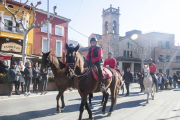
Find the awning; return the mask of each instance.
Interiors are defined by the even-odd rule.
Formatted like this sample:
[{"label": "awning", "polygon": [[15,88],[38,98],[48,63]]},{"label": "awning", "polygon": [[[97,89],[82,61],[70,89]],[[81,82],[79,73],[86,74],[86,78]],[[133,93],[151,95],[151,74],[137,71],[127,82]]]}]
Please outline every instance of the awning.
[{"label": "awning", "polygon": [[11,57],[9,56],[1,56],[0,54],[0,60],[11,60]]}]

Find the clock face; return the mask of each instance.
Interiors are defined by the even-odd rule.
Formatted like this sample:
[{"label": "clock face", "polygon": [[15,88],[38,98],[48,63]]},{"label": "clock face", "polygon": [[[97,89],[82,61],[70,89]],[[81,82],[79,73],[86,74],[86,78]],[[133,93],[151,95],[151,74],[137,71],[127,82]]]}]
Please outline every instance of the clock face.
[{"label": "clock face", "polygon": [[115,35],[112,37],[115,39],[117,39],[117,36]]}]

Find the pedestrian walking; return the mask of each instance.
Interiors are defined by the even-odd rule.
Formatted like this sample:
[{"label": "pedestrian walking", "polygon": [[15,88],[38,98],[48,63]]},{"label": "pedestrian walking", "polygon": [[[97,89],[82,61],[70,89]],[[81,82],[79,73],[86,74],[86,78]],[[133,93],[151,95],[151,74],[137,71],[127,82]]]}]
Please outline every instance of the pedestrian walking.
[{"label": "pedestrian walking", "polygon": [[127,95],[126,93],[125,97],[128,96],[129,96],[129,87],[133,80],[133,76],[131,72],[130,74],[130,69],[129,66],[126,70],[125,75],[124,73],[123,79],[125,82],[126,87],[127,91]]},{"label": "pedestrian walking", "polygon": [[0,67],[0,73],[5,74],[7,74],[9,67],[8,65],[7,67],[7,62],[5,61],[3,61],[2,65]]},{"label": "pedestrian walking", "polygon": [[16,95],[20,95],[20,94],[17,88],[18,87],[18,83],[19,77],[21,74],[19,70],[16,66],[17,66],[17,64],[15,61],[13,64],[12,62],[12,67],[9,69],[7,74],[9,78],[9,83],[10,87],[9,85],[10,91],[9,96],[13,95],[12,94],[13,84],[15,84],[15,91]]},{"label": "pedestrian walking", "polygon": [[32,69],[31,64],[32,63],[28,62],[26,67],[24,71],[25,78],[24,76],[25,80],[25,95],[30,95],[31,93],[30,92],[30,88],[29,90],[30,86],[30,83],[32,79],[33,75],[32,74]]},{"label": "pedestrian walking", "polygon": [[43,89],[42,94],[46,94],[47,93],[47,89],[48,75],[48,69],[43,69],[45,70],[41,73],[42,77],[42,91]]},{"label": "pedestrian walking", "polygon": [[17,65],[17,67],[21,73],[21,75],[19,76],[18,89],[19,92],[19,88],[21,84],[22,94],[24,91],[24,77],[23,73],[24,73],[25,66],[24,66],[22,61],[19,61],[19,65]]},{"label": "pedestrian walking", "polygon": [[173,76],[174,88],[176,88],[176,83],[177,85],[178,78],[175,72]]},{"label": "pedestrian walking", "polygon": [[37,93],[35,94],[39,93],[37,91],[37,86],[39,82],[40,72],[40,70],[38,66],[38,62],[35,62],[33,66],[33,93]]}]

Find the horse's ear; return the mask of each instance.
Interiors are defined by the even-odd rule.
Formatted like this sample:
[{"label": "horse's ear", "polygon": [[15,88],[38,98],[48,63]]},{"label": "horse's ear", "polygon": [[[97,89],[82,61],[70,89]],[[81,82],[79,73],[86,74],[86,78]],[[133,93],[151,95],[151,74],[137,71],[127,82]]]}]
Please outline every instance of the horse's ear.
[{"label": "horse's ear", "polygon": [[76,53],[79,49],[80,47],[79,43],[75,48]]},{"label": "horse's ear", "polygon": [[48,55],[50,55],[52,51],[52,50],[48,52]]},{"label": "horse's ear", "polygon": [[42,50],[42,54],[44,55],[45,54]]},{"label": "horse's ear", "polygon": [[60,65],[60,69],[62,69],[66,67],[66,64],[63,63],[59,60]]},{"label": "horse's ear", "polygon": [[66,48],[67,51],[69,47],[67,43],[66,44],[65,46]]}]

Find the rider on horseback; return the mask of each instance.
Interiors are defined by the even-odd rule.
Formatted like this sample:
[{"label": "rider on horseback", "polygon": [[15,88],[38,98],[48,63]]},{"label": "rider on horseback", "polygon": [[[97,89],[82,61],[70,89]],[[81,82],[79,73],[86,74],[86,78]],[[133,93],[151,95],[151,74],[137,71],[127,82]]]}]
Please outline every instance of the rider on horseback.
[{"label": "rider on horseback", "polygon": [[151,75],[153,79],[153,84],[154,82],[157,86],[157,81],[154,74],[155,74],[157,69],[155,64],[151,62],[153,61],[152,60],[151,57],[148,61],[149,66],[150,74]]},{"label": "rider on horseback", "polygon": [[109,67],[115,69],[116,65],[116,59],[112,57],[113,55],[113,53],[111,52],[108,53],[108,58],[106,59],[104,63],[104,67]]},{"label": "rider on horseback", "polygon": [[93,64],[92,63],[97,66],[99,75],[100,77],[101,83],[100,87],[101,91],[104,91],[105,89],[105,85],[103,83],[104,77],[102,73],[102,68],[101,64],[103,61],[103,51],[101,47],[97,46],[97,39],[93,37],[90,39],[91,48],[90,46],[89,51],[86,57],[86,61],[87,60],[89,65]]}]

